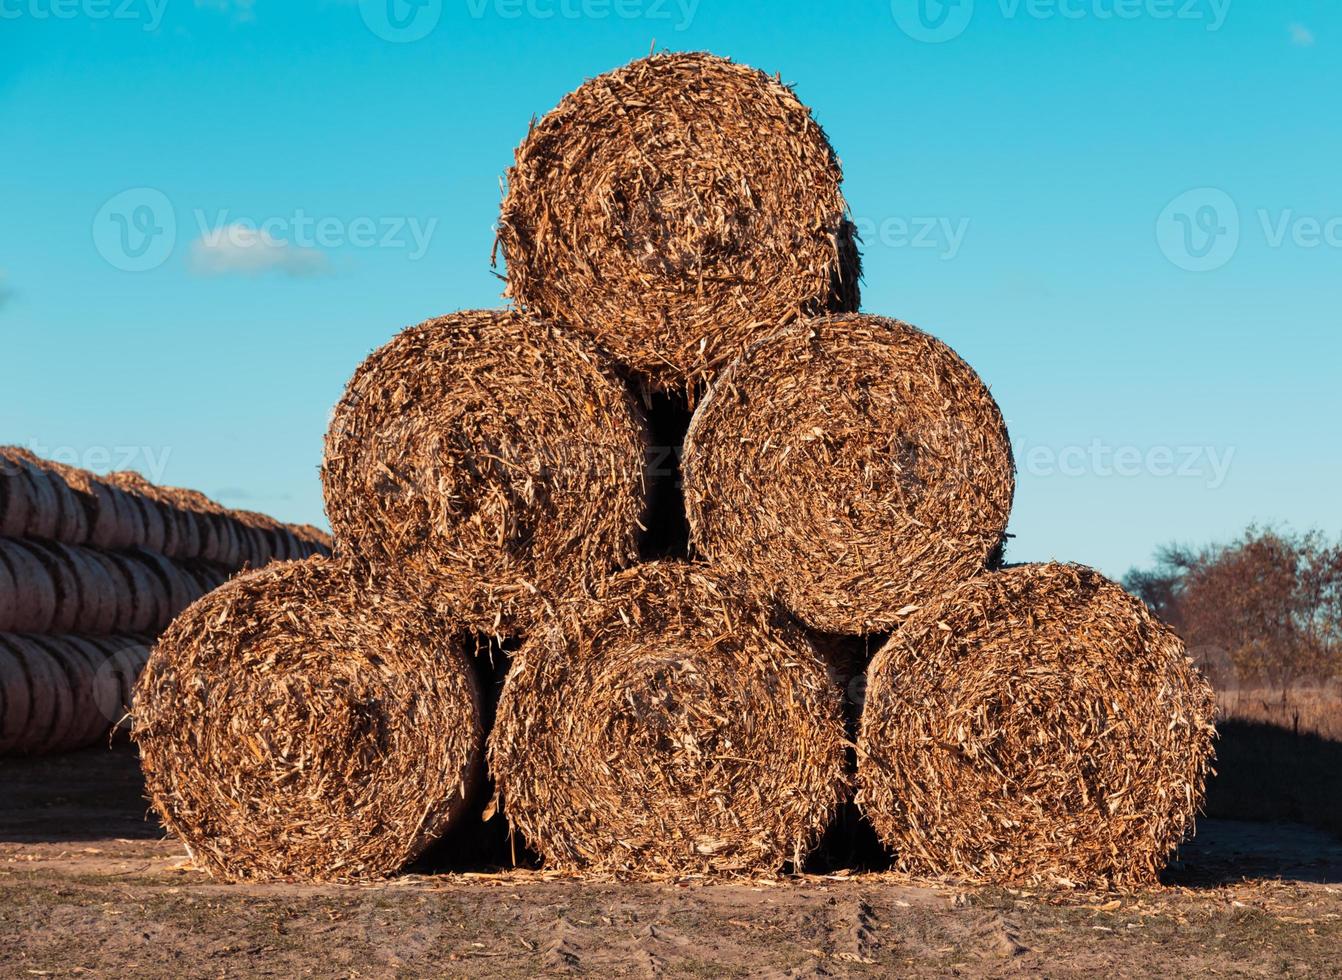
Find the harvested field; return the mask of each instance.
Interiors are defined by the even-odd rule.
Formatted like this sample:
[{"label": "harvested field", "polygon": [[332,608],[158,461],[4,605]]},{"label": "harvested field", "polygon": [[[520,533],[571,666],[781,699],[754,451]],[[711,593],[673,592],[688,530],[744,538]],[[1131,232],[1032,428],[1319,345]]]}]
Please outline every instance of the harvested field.
[{"label": "harvested field", "polygon": [[841,188],[841,167],[824,133],[790,89],[756,69],[703,53],[656,54],[584,83],[530,129],[510,168],[498,226],[498,244],[507,263],[508,296],[522,307],[586,333],[653,387],[687,390],[709,379],[762,333],[804,315],[858,308],[860,261]]},{"label": "harvested field", "polygon": [[434,852],[407,877],[364,885],[219,884],[192,866],[180,842],[160,838],[146,811],[134,750],[123,747],[32,759],[0,759],[0,971],[13,976],[113,975],[171,979],[200,974],[231,976],[546,976],[550,975],[927,977],[1044,975],[1054,977],[1216,976],[1328,976],[1342,955],[1342,843],[1298,825],[1206,820],[1162,885],[1113,894],[1073,890],[988,888],[920,880],[889,873],[709,881],[693,877],[645,883],[493,869],[485,861],[475,873],[443,873]]}]

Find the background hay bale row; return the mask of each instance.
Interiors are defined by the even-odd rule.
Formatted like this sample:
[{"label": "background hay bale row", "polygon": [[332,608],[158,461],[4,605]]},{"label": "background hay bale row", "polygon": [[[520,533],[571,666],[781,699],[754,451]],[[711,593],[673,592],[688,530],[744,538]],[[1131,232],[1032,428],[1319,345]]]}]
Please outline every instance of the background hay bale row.
[{"label": "background hay bale row", "polygon": [[0,535],[44,540],[116,550],[142,548],[175,558],[209,560],[233,569],[330,552],[330,538],[310,526],[289,526],[250,512],[231,511],[195,491],[158,487],[136,473],[115,473],[103,478],[84,470],[41,459],[18,447],[0,447]]},{"label": "background hay bale row", "polygon": [[1017,566],[977,577],[918,609],[876,655],[870,665],[859,747],[858,802],[906,872],[989,882],[1058,882],[1100,886],[1152,884],[1175,847],[1193,830],[1212,753],[1214,698],[1211,688],[1189,661],[1182,641],[1140,601],[1092,570],[1071,564]]},{"label": "background hay bale row", "polygon": [[413,598],[398,599],[375,590],[365,575],[345,563],[316,557],[242,574],[189,608],[161,638],[137,687],[134,730],[149,794],[164,823],[187,847],[195,863],[224,879],[346,880],[387,875],[416,857],[460,816],[477,782],[483,749],[480,694],[457,624],[434,615]]},{"label": "background hay bale row", "polygon": [[125,716],[131,703],[133,684],[150,653],[146,639],[132,636],[83,637],[79,636],[46,636],[0,633],[0,753],[50,752],[71,750],[95,743]]},{"label": "background hay bale row", "polygon": [[180,563],[148,551],[113,552],[52,542],[0,538],[0,632],[105,634],[122,633],[156,633],[166,627],[183,608],[227,579],[227,569],[201,562]]},{"label": "background hay bale row", "polygon": [[402,578],[403,587],[430,600],[472,630],[506,636],[526,630],[557,596],[589,588],[605,574],[635,559],[647,494],[645,474],[648,440],[645,416],[625,384],[591,344],[534,318],[509,310],[462,311],[409,327],[372,355],[356,370],[331,418],[322,473],[327,512],[340,547],[378,576]]},{"label": "background hay bale row", "polygon": [[507,266],[507,294],[521,307],[587,334],[653,387],[685,390],[709,379],[755,338],[797,317],[858,308],[860,261],[841,188],[842,168],[822,129],[789,87],[755,69],[704,53],[656,54],[585,82],[531,128],[516,152],[500,214],[497,240]]},{"label": "background hay bale row", "polygon": [[219,585],[241,567],[329,552],[329,537],[312,527],[284,525],[262,514],[229,511],[195,491],[157,487],[136,473],[118,473],[102,478],[82,470],[38,458],[19,448],[0,446],[0,633],[8,635],[6,698],[0,705],[0,752],[60,751],[95,742],[123,712],[92,712],[87,706],[100,698],[119,707],[128,701],[108,694],[121,681],[127,690],[144,658],[103,659],[115,676],[88,682],[90,662],[98,650],[127,636],[152,638],[189,604]]},{"label": "background hay bale row", "polygon": [[741,574],[753,587],[775,596],[811,628],[850,634],[888,631],[898,624],[902,611],[981,571],[1003,542],[1014,493],[1014,466],[1008,432],[997,404],[972,368],[941,341],[903,322],[868,315],[845,314],[802,322],[756,342],[720,377],[695,413],[686,438],[682,465],[692,542],[699,555]]},{"label": "background hay bale row", "polygon": [[509,820],[550,868],[669,873],[704,871],[776,871],[788,860],[796,867],[818,841],[845,793],[845,734],[840,699],[824,664],[802,631],[705,567],[657,561],[620,574],[603,585],[601,598],[574,600],[521,647],[507,676],[489,744],[490,769]]}]

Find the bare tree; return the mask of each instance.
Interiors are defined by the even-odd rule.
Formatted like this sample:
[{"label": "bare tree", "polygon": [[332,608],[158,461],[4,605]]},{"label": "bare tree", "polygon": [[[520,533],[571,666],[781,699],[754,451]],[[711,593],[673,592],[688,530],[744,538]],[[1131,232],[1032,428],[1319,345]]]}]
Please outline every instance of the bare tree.
[{"label": "bare tree", "polygon": [[1154,570],[1130,572],[1124,583],[1182,632],[1194,652],[1202,651],[1214,681],[1226,682],[1215,674],[1231,667],[1238,679],[1258,681],[1280,691],[1284,706],[1291,688],[1304,679],[1328,680],[1342,668],[1342,543],[1332,544],[1318,531],[1299,534],[1250,527],[1236,542],[1195,552],[1178,546],[1160,550]]}]

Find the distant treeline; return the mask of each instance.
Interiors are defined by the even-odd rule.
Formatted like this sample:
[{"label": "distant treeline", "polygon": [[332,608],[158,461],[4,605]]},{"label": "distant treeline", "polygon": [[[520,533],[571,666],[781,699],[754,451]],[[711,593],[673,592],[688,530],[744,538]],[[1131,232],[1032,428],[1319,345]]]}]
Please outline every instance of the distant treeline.
[{"label": "distant treeline", "polygon": [[1130,571],[1123,583],[1182,633],[1192,654],[1219,688],[1225,690],[1253,685],[1279,691],[1283,699],[1297,684],[1329,684],[1342,678],[1342,541],[1332,542],[1321,531],[1296,532],[1250,527],[1236,541],[1195,549],[1175,544],[1158,550],[1154,569]]}]

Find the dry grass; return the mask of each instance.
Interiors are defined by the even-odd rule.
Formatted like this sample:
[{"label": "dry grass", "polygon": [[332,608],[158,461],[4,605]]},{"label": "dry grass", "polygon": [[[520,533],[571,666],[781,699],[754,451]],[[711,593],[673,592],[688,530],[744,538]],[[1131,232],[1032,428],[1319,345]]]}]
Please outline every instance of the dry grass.
[{"label": "dry grass", "polygon": [[161,638],[135,690],[134,734],[150,798],[167,827],[186,845],[198,865],[223,879],[351,880],[392,874],[417,856],[461,815],[477,778],[483,747],[480,695],[456,625],[425,612],[419,604],[380,593],[344,564],[321,558],[270,566],[234,579],[189,608]]},{"label": "dry grass", "polygon": [[702,566],[661,562],[639,566],[605,583],[601,599],[574,602],[521,648],[507,677],[490,743],[490,763],[508,819],[551,868],[659,874],[682,872],[773,872],[790,860],[796,867],[817,842],[845,793],[844,733],[840,698],[814,648],[801,631]]},{"label": "dry grass", "polygon": [[756,343],[719,379],[694,415],[685,444],[683,463],[686,505],[695,549],[706,558],[738,572],[756,590],[772,594],[811,628],[838,633],[884,632],[898,624],[904,610],[982,570],[1003,539],[1014,492],[1014,468],[1008,434],[997,404],[975,372],[945,344],[905,323],[868,315],[844,314],[796,324]]},{"label": "dry grass", "polygon": [[645,508],[646,421],[632,394],[588,342],[514,311],[466,311],[431,320],[403,331],[359,367],[332,416],[322,473],[327,511],[341,549],[379,575],[400,577],[399,588],[427,598],[472,629],[504,636],[524,631],[562,595],[580,591],[636,557],[636,537]]},{"label": "dry grass", "polygon": [[497,238],[506,260],[509,296],[522,306],[585,332],[655,387],[685,389],[710,378],[758,335],[802,315],[858,308],[860,262],[841,187],[842,169],[824,133],[789,87],[755,69],[704,53],[657,54],[586,82],[531,128],[509,171]]},{"label": "dry grass", "polygon": [[1342,685],[1303,685],[1286,691],[1270,688],[1239,688],[1217,691],[1220,718],[1230,721],[1241,721],[1274,725],[1299,734],[1314,734],[1342,743]]},{"label": "dry grass", "polygon": [[1171,851],[1191,832],[1202,798],[1215,733],[1213,692],[1188,659],[1182,641],[1138,600],[1088,568],[1052,564],[1016,567],[981,575],[915,612],[871,662],[859,747],[858,800],[904,871],[994,882],[1058,881],[1090,885],[1139,885],[1155,882]]}]

